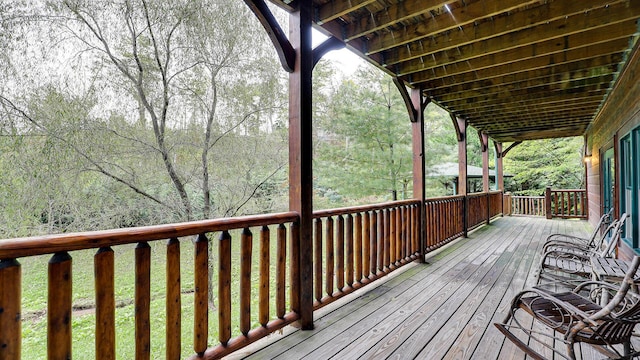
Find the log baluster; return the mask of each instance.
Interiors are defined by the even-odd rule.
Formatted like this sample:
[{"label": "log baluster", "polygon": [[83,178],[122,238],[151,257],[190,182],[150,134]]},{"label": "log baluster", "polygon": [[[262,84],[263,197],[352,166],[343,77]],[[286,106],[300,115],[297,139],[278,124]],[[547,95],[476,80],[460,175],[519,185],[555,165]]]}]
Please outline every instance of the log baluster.
[{"label": "log baluster", "polygon": [[384,213],[384,209],[377,212],[376,246],[377,260],[377,267],[375,273],[377,275],[383,271],[384,265],[384,251],[385,247],[384,244],[385,240],[384,221],[385,218]]},{"label": "log baluster", "polygon": [[300,314],[301,305],[300,292],[300,273],[301,269],[300,258],[300,226],[299,222],[293,222],[290,226],[290,273],[290,296],[291,310]]},{"label": "log baluster", "polygon": [[249,228],[244,228],[241,237],[241,249],[240,272],[240,331],[246,336],[251,328],[251,271],[252,259],[253,237],[252,233]]},{"label": "log baluster", "polygon": [[94,275],[96,298],[96,321],[95,344],[96,353],[102,359],[115,359],[116,338],[115,337],[115,301],[114,270],[114,253],[111,248],[105,247],[98,250],[94,257]]},{"label": "log baluster", "polygon": [[370,215],[370,244],[371,250],[370,255],[371,259],[370,264],[370,276],[374,277],[377,275],[378,261],[378,254],[382,252],[379,251],[379,232],[378,227],[379,213],[376,211],[372,211]]},{"label": "log baluster", "polygon": [[218,311],[219,337],[219,341],[222,345],[226,346],[231,337],[231,237],[228,231],[224,230],[221,234],[219,240],[219,268],[218,275],[219,281],[218,285],[219,307]]},{"label": "log baluster", "polygon": [[336,253],[335,259],[336,263],[335,271],[336,273],[336,286],[338,291],[342,291],[344,287],[344,282],[345,278],[344,269],[345,268],[344,264],[345,240],[344,218],[342,215],[338,215],[337,218],[336,241],[335,249]]},{"label": "log baluster", "polygon": [[353,218],[351,214],[346,215],[346,227],[345,231],[346,235],[346,282],[349,287],[353,285],[354,279],[354,237]]},{"label": "log baluster", "polygon": [[195,287],[194,298],[194,351],[198,354],[202,354],[207,349],[208,331],[208,313],[209,273],[209,241],[205,234],[198,235],[194,244],[194,283]]},{"label": "log baluster", "polygon": [[260,233],[260,274],[259,272],[260,279],[259,302],[259,323],[265,328],[269,320],[269,300],[270,290],[269,286],[270,272],[270,231],[268,226],[262,226]]},{"label": "log baluster", "polygon": [[72,347],[72,326],[71,322],[72,312],[72,257],[66,252],[60,252],[53,255],[48,264],[48,296],[47,317],[48,321],[47,344],[47,349],[48,359],[71,359]]},{"label": "log baluster", "polygon": [[166,309],[166,328],[165,332],[166,342],[166,359],[181,359],[181,336],[175,336],[181,333],[181,287],[180,264],[180,241],[176,238],[172,238],[167,242],[166,253],[166,286],[167,290]]},{"label": "log baluster", "polygon": [[0,359],[21,359],[21,338],[22,333],[21,328],[21,284],[22,276],[20,263],[15,259],[0,260],[0,309],[4,309],[0,313]]},{"label": "log baluster", "polygon": [[391,218],[389,209],[384,209],[381,213],[383,214],[382,225],[383,223],[382,234],[382,239],[383,255],[382,262],[383,260],[382,267],[379,269],[384,272],[388,272],[390,263],[390,257],[391,239],[390,232],[391,234],[390,222],[390,218]]},{"label": "log baluster", "polygon": [[334,287],[334,228],[333,224],[334,222],[332,217],[327,217],[325,226],[326,240],[325,246],[326,250],[326,267],[325,265],[326,276],[325,291],[328,296],[332,296]]},{"label": "log baluster", "polygon": [[150,293],[150,275],[151,255],[150,246],[145,242],[141,242],[136,246],[135,253],[135,324],[135,345],[136,359],[150,359],[150,304],[151,300]]},{"label": "log baluster", "polygon": [[317,302],[321,302],[323,292],[322,288],[323,282],[323,256],[322,243],[323,239],[322,220],[321,218],[316,218],[314,225],[314,292],[315,298]]},{"label": "log baluster", "polygon": [[396,262],[399,256],[397,249],[397,244],[398,226],[396,214],[398,210],[397,208],[393,208],[386,211],[386,227],[385,232],[388,236],[388,249],[384,256],[388,256],[388,258],[385,258],[385,264],[387,268],[394,269],[396,268]]},{"label": "log baluster", "polygon": [[367,211],[363,213],[363,222],[362,226],[363,230],[362,238],[363,248],[363,273],[360,281],[368,278],[372,271],[373,266],[371,264],[372,252],[373,250],[371,244],[371,220],[370,213]]},{"label": "log baluster", "polygon": [[355,232],[354,236],[355,246],[354,252],[355,256],[355,281],[361,281],[363,273],[363,243],[362,214],[358,212],[355,217]]},{"label": "log baluster", "polygon": [[286,291],[286,261],[287,243],[286,228],[283,224],[279,224],[277,231],[277,248],[276,250],[277,254],[276,277],[276,316],[281,319],[285,317]]}]

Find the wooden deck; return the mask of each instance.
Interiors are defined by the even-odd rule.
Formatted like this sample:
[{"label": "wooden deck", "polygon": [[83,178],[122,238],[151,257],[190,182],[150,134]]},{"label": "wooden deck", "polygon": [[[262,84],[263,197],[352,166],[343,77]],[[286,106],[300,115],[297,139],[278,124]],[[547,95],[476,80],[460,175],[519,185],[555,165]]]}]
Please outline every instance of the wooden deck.
[{"label": "wooden deck", "polygon": [[[233,358],[266,359],[376,359],[381,358],[408,359],[525,359],[525,354],[514,346],[493,326],[493,322],[502,321],[513,295],[526,286],[535,284],[535,269],[539,262],[541,244],[549,234],[559,232],[587,236],[591,228],[585,221],[571,220],[551,220],[529,217],[505,217],[479,229],[462,239],[428,256],[428,264],[410,264],[379,281],[315,313],[315,330],[302,331],[289,327],[280,334],[274,334],[232,355]],[[583,358],[593,358],[591,353],[586,349]]]}]

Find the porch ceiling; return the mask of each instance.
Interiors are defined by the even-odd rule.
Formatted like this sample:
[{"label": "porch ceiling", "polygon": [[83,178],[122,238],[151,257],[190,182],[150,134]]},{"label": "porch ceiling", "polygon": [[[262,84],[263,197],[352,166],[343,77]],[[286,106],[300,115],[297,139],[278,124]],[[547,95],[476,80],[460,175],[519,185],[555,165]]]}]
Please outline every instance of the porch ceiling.
[{"label": "porch ceiling", "polygon": [[[494,139],[502,142],[583,135],[616,81],[616,77],[638,38],[638,20],[640,16],[640,1],[588,0],[448,0],[313,0],[317,29],[345,42],[350,49],[391,75],[398,77],[411,87],[422,89],[427,97]],[[291,0],[271,0],[277,5],[289,9]]]}]

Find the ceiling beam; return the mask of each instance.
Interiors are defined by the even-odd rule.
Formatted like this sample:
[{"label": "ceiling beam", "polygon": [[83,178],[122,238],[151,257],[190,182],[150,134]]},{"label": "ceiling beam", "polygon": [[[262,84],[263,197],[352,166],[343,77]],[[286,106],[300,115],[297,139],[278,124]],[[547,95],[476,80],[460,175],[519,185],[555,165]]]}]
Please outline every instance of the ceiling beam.
[{"label": "ceiling beam", "polygon": [[439,10],[447,3],[453,3],[457,0],[449,0],[444,2],[441,0],[405,0],[385,8],[381,11],[364,16],[346,25],[345,30],[345,42],[360,37],[385,28],[420,15],[428,14],[432,11]]},{"label": "ceiling beam", "polygon": [[426,89],[431,89],[435,80],[442,78],[453,78],[451,83],[457,83],[469,81],[476,81],[481,79],[490,78],[526,71],[543,68],[556,64],[560,64],[607,55],[624,52],[628,46],[628,39],[623,38],[600,44],[573,49],[568,50],[558,54],[535,56],[505,64],[500,64],[496,66],[490,66],[486,60],[481,63],[470,62],[466,65],[462,64],[459,66],[448,66],[410,75],[411,76],[401,78],[410,80],[409,83],[414,85],[419,84]]},{"label": "ceiling beam", "polygon": [[578,72],[583,72],[586,68],[590,71],[601,73],[609,73],[615,70],[619,62],[622,61],[623,53],[614,53],[588,59],[584,59],[556,64],[549,65],[549,66],[489,77],[478,79],[472,79],[464,80],[453,77],[438,79],[429,82],[430,89],[425,91],[430,96],[435,96],[445,93],[463,91],[474,88],[481,88],[493,86],[501,86],[512,82],[525,81],[530,78],[535,78],[549,76],[566,76],[571,73]]},{"label": "ceiling beam", "polygon": [[376,0],[362,0],[340,1],[332,0],[316,9],[317,17],[317,24],[321,25],[330,21],[335,20],[352,12],[360,9],[378,1]]},{"label": "ceiling beam", "polygon": [[[467,9],[473,6],[480,7],[495,6],[494,11],[475,10],[478,12],[499,14],[516,9],[529,2],[510,0],[504,1],[480,1],[458,9],[461,14],[443,14],[433,21],[424,21],[412,26],[407,26],[399,31],[390,31],[370,40],[367,54],[372,54],[393,48],[398,48],[398,55],[400,59],[410,56],[411,50],[419,52],[426,48],[433,52],[453,48],[474,42],[531,27],[555,20],[578,14],[584,14],[597,8],[614,7],[622,1],[624,5],[634,6],[623,0],[613,1],[607,0],[551,1],[541,5],[520,11],[515,11],[507,16],[497,16],[487,21],[478,21],[481,19]],[[467,17],[462,13],[468,13]]]},{"label": "ceiling beam", "polygon": [[486,102],[495,102],[496,100],[505,99],[510,100],[517,96],[530,96],[535,94],[542,93],[552,96],[555,94],[572,93],[579,93],[585,88],[609,88],[615,78],[613,74],[606,74],[577,81],[569,80],[553,83],[542,84],[534,86],[529,86],[494,88],[497,91],[489,91],[475,90],[453,97],[438,97],[439,102],[455,101],[462,103],[473,104],[476,106]]},{"label": "ceiling beam", "polygon": [[561,94],[546,95],[542,93],[527,95],[516,96],[511,99],[505,98],[498,101],[491,101],[480,103],[468,103],[463,101],[443,103],[438,102],[446,109],[451,109],[450,111],[460,112],[473,111],[476,109],[486,109],[499,108],[509,104],[516,106],[530,106],[532,110],[548,104],[557,104],[561,102],[569,102],[574,101],[578,98],[590,101],[597,97],[601,97],[607,93],[608,89],[593,89],[579,93],[565,92]]},{"label": "ceiling beam", "polygon": [[[454,50],[449,50],[446,54],[442,52],[401,63],[391,68],[397,75],[401,76],[438,67],[447,66],[464,62],[474,62],[473,67],[479,67],[484,58],[497,64],[508,63],[535,56],[548,55],[572,49],[611,41],[615,39],[628,38],[638,31],[636,19],[602,25],[602,22],[591,22],[595,18],[581,16],[582,21],[569,21],[565,19],[522,31],[516,34],[510,34],[477,43],[470,44]],[[513,40],[516,35],[519,41],[517,43]],[[519,44],[517,45],[508,45],[504,44]]]},{"label": "ceiling beam", "polygon": [[510,91],[516,89],[532,88],[543,85],[547,85],[553,88],[565,88],[577,83],[588,83],[601,82],[600,78],[604,76],[613,77],[612,71],[616,69],[610,64],[604,72],[602,67],[597,67],[574,72],[568,71],[561,71],[553,72],[539,76],[537,72],[529,72],[530,76],[523,79],[507,76],[497,79],[474,82],[472,86],[458,86],[436,89],[429,92],[429,96],[437,98],[441,101],[452,101],[477,97],[487,94],[499,93],[505,91]]}]

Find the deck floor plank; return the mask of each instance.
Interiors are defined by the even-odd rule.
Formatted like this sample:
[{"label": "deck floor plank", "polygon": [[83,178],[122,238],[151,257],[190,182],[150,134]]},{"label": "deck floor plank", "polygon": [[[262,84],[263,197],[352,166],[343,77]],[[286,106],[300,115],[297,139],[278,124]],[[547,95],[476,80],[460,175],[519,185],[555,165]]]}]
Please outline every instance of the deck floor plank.
[{"label": "deck floor plank", "polygon": [[[547,236],[553,233],[568,233],[580,236],[589,236],[590,228],[586,222],[526,217],[504,217],[471,233],[468,238],[457,241],[440,250],[428,255],[427,264],[412,263],[392,273],[387,280],[381,280],[315,312],[315,330],[302,331],[289,327],[281,334],[275,334],[233,354],[230,358],[269,359],[516,359],[521,360],[526,358],[525,354],[504,337],[492,324],[504,320],[513,296],[524,288],[536,284],[542,246]],[[587,359],[599,358],[591,348],[587,347],[579,350],[580,358]],[[551,351],[537,346],[544,355],[553,358]],[[559,348],[565,345],[548,343]]]}]

